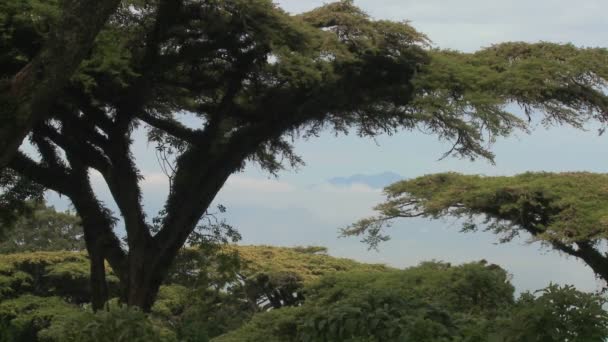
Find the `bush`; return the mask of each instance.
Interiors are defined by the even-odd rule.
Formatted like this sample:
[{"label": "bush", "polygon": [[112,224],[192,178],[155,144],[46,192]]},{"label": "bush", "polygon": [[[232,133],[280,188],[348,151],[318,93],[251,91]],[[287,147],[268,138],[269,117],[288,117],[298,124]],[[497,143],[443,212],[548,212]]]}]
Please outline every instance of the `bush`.
[{"label": "bush", "polygon": [[357,342],[390,341],[409,341],[424,342],[459,341],[476,342],[487,341],[492,332],[491,319],[513,304],[513,286],[509,283],[507,273],[498,266],[488,265],[484,262],[472,263],[454,267],[446,263],[430,262],[406,270],[360,271],[335,273],[324,277],[305,288],[306,301],[300,307],[279,309],[256,315],[242,328],[214,340],[218,342],[255,341],[309,342],[318,341],[346,341]]},{"label": "bush", "polygon": [[560,287],[556,285],[551,285],[545,289],[537,291],[537,295],[530,293],[523,293],[511,312],[509,319],[502,322],[502,335],[505,342],[532,341],[563,342],[561,341],[576,342],[603,341],[608,340],[608,313],[602,307],[607,301],[599,295],[580,292],[571,286]]},{"label": "bush", "polygon": [[61,329],[68,320],[77,319],[85,312],[78,307],[67,303],[62,299],[57,297],[38,297],[30,295],[25,295],[18,298],[6,300],[0,303],[0,341],[5,342],[10,342],[63,341],[60,339],[54,339],[52,334],[46,334],[51,330]]},{"label": "bush", "polygon": [[52,341],[61,342],[84,342],[88,341],[105,342],[166,342],[177,341],[175,334],[170,330],[163,326],[158,322],[149,319],[147,315],[138,310],[126,308],[114,307],[108,311],[101,311],[97,313],[84,312],[80,315],[76,316],[60,325],[53,326],[40,334]]}]

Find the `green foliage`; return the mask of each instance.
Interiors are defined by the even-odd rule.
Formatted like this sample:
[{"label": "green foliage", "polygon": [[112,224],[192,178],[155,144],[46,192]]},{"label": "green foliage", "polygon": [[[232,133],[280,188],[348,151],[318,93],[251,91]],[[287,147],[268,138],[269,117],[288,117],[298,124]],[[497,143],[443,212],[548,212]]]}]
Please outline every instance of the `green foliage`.
[{"label": "green foliage", "polygon": [[0,254],[23,252],[54,251],[66,250],[67,251],[80,251],[85,249],[83,234],[79,218],[69,212],[65,213],[57,212],[51,207],[47,207],[43,202],[30,202],[26,204],[28,207],[28,214],[19,216],[14,222],[12,228],[4,235],[3,239],[0,243]]},{"label": "green foliage", "polygon": [[5,234],[10,231],[15,223],[18,219],[27,217],[35,207],[31,205],[28,201],[32,200],[35,202],[42,201],[44,189],[43,187],[19,175],[13,171],[8,169],[2,169],[0,172],[0,237],[3,241],[6,237]]},{"label": "green foliage", "polygon": [[160,322],[152,320],[138,310],[110,306],[109,311],[101,311],[95,314],[78,306],[69,304],[59,297],[39,297],[28,295],[0,302],[0,342],[37,342],[72,342],[105,341],[109,342],[154,341],[162,342],[177,341],[174,333]]},{"label": "green foliage", "polygon": [[[90,301],[89,262],[84,252],[36,252],[30,253],[0,255],[0,299],[14,298],[24,294],[30,294],[43,297],[50,296],[64,297],[68,302],[77,303],[85,303]],[[118,279],[108,267],[107,272],[107,280],[111,294],[118,295]]]},{"label": "green foliage", "polygon": [[[440,262],[426,262],[403,271],[377,265],[368,265],[324,255],[312,254],[294,249],[263,246],[236,246],[228,248],[228,253],[244,251],[242,264],[251,266],[231,270],[246,276],[228,281],[226,275],[212,270],[219,265],[211,258],[208,263],[185,263],[180,272],[193,273],[211,271],[210,275],[197,277],[205,281],[185,281],[183,285],[173,283],[162,286],[150,315],[117,306],[115,298],[109,305],[109,310],[94,314],[87,309],[87,290],[82,289],[88,282],[88,261],[84,253],[62,252],[47,252],[0,255],[0,289],[7,290],[0,302],[0,341],[43,341],[52,342],[75,341],[267,341],[271,342],[308,341],[444,341],[467,342],[554,341],[600,341],[608,336],[608,314],[603,310],[604,300],[602,296],[582,293],[571,287],[551,286],[535,295],[526,292],[515,302],[509,275],[501,268],[483,261],[455,266]],[[264,274],[272,291],[284,289],[301,293],[305,299],[294,306],[284,306],[263,313],[263,305],[251,302],[246,282],[259,279]],[[184,256],[201,257],[200,250],[188,249]],[[279,263],[263,257],[270,254],[278,256]],[[289,288],[290,279],[296,279],[297,288]],[[190,279],[177,276],[171,279]],[[306,281],[297,280],[305,275]]]},{"label": "green foliage", "polygon": [[326,247],[320,246],[295,246],[297,247],[293,247],[293,250],[300,253],[315,254],[327,254],[328,250]]},{"label": "green foliage", "polygon": [[291,248],[264,246],[238,246],[237,249],[243,265],[242,267],[245,275],[253,275],[259,273],[269,274],[288,273],[295,274],[305,283],[309,283],[319,278],[320,276],[336,272],[353,271],[357,270],[365,272],[382,271],[390,268],[379,264],[368,264],[360,263],[350,259],[332,257],[327,255],[312,253],[308,251],[303,252],[297,248]]},{"label": "green foliage", "polygon": [[76,306],[67,303],[62,299],[58,297],[48,297],[44,298],[30,295],[24,295],[14,299],[4,300],[0,302],[0,341],[5,342],[65,341],[60,338],[54,338],[51,336],[61,336],[55,334],[56,329],[60,329],[71,319],[76,319],[85,313]]},{"label": "green foliage", "polygon": [[582,241],[593,245],[608,237],[608,193],[606,189],[608,182],[608,175],[579,172],[577,173],[527,173],[510,177],[489,177],[451,173],[435,174],[395,183],[385,189],[388,201],[377,206],[376,210],[380,212],[379,216],[360,221],[343,231],[348,235],[371,233],[370,241],[377,242],[381,232],[380,228],[394,218],[419,216],[438,218],[448,215],[468,218],[463,230],[477,230],[476,216],[485,216],[485,229],[500,235],[503,242],[509,241],[523,231],[528,231],[536,240],[567,245]]},{"label": "green foliage", "polygon": [[41,47],[50,28],[60,13],[56,0],[49,1],[29,0],[13,0],[11,1],[3,1],[0,5],[0,80],[11,77],[15,74],[36,55]]},{"label": "green foliage", "polygon": [[53,327],[46,332],[44,332],[44,336],[48,336],[51,341],[81,342],[88,341],[111,342],[172,342],[177,340],[173,332],[159,324],[152,321],[143,313],[135,309],[111,307],[110,311],[101,311],[97,313],[85,312],[78,316],[74,317],[58,327]]},{"label": "green foliage", "polygon": [[356,271],[326,275],[305,288],[306,300],[303,305],[295,308],[284,308],[257,315],[240,329],[213,341],[255,341],[263,336],[270,341],[480,341],[489,336],[488,321],[493,320],[513,303],[513,288],[509,282],[505,271],[494,265],[487,265],[482,262],[453,267],[448,264],[432,262],[402,271],[390,270],[371,272]]},{"label": "green foliage", "polygon": [[154,341],[164,342],[177,341],[174,333],[160,322],[149,319],[146,315],[134,309],[118,308],[112,305],[109,311],[101,311],[95,314],[80,307],[67,303],[64,299],[57,297],[40,297],[29,295],[25,295],[0,302],[0,342],[37,342],[72,342],[105,341],[109,342]]},{"label": "green foliage", "polygon": [[[282,167],[300,165],[304,161],[293,152],[294,137],[312,137],[327,129],[338,133],[356,130],[361,137],[419,129],[454,143],[453,153],[463,156],[492,158],[487,142],[527,126],[503,107],[515,101],[525,108],[543,110],[549,121],[578,125],[592,117],[603,121],[608,105],[605,94],[607,49],[581,49],[562,44],[502,44],[470,55],[431,49],[427,38],[406,22],[376,21],[348,0],[338,1],[298,15],[289,15],[270,0],[216,0],[208,1],[125,1],[104,27],[82,63],[62,95],[44,111],[47,120],[39,123],[32,132],[32,141],[41,157],[38,161],[21,154],[11,165],[19,173],[71,198],[84,217],[98,217],[90,231],[103,232],[103,250],[123,279],[142,279],[141,289],[151,289],[142,306],[148,309],[169,263],[190,235],[229,175],[253,162],[275,175]],[[57,2],[19,0],[3,6],[7,14],[0,17],[2,47],[9,47],[1,57],[12,69],[1,73],[12,77],[34,55],[38,45],[45,43],[45,29],[36,29],[37,21],[52,23],[54,17],[67,18],[75,13],[57,13]],[[152,234],[143,214],[139,172],[130,150],[134,129],[145,122],[150,141],[174,151],[170,189],[157,235]],[[93,192],[81,190],[89,186],[88,169],[101,172],[125,218],[130,241],[129,252],[125,254],[112,230],[115,216],[95,199]],[[143,260],[136,269],[145,270],[146,276],[129,276],[128,260]],[[184,124],[183,113],[197,117],[198,127]],[[71,46],[69,35],[61,36],[67,51],[80,51]],[[15,42],[20,33],[32,36],[24,44]]]},{"label": "green foliage", "polygon": [[240,326],[256,312],[263,311],[268,309],[300,304],[304,298],[302,291],[304,285],[314,281],[324,274],[354,270],[388,270],[386,266],[362,264],[348,259],[340,259],[317,253],[326,249],[316,247],[312,249],[286,248],[263,246],[228,246],[212,250],[193,247],[182,250],[168,277],[168,286],[161,287],[158,300],[153,309],[153,313],[164,320],[171,321],[181,339],[196,341],[216,337]]},{"label": "green foliage", "polygon": [[172,328],[180,341],[207,341],[211,338],[218,336],[239,327],[251,317],[255,311],[248,302],[242,293],[233,291],[229,288],[221,290],[202,286],[188,287],[177,285],[167,285],[160,288],[158,298],[152,309],[152,318],[161,321]]},{"label": "green foliage", "polygon": [[363,293],[358,293],[333,303],[317,306],[314,311],[303,319],[298,330],[297,341],[447,341],[452,334],[453,324],[448,313],[412,298],[406,299],[398,294],[386,289],[382,291],[373,290]]},{"label": "green foliage", "polygon": [[410,298],[424,299],[431,303],[437,303],[440,307],[473,315],[493,317],[504,308],[512,304],[514,290],[505,271],[496,265],[489,265],[483,262],[453,266],[449,264],[437,262],[427,262],[403,271],[394,270],[381,272],[363,272],[359,271],[329,275],[322,278],[316,283],[308,287],[306,293],[308,298],[321,303],[328,302],[357,293],[363,294],[371,289],[389,289],[398,293],[405,298]]},{"label": "green foliage", "polygon": [[567,341],[571,342],[604,341],[608,336],[608,313],[601,307],[607,303],[604,297],[593,294],[582,293],[570,286],[560,287],[556,285],[551,285],[536,295],[527,292],[523,294],[510,314],[509,319],[501,324],[504,325],[502,334],[505,341],[511,342],[520,341]]}]

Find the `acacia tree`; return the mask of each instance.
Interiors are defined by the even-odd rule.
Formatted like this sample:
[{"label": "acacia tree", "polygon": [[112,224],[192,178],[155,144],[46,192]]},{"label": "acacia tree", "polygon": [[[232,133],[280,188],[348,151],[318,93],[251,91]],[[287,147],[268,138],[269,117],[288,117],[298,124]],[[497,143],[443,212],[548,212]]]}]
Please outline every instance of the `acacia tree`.
[{"label": "acacia tree", "polygon": [[[471,55],[430,49],[427,38],[405,23],[372,20],[350,1],[336,2],[299,15],[289,15],[267,0],[221,0],[185,1],[131,2],[119,10],[98,37],[91,56],[80,67],[63,97],[57,98],[47,120],[35,126],[30,139],[40,155],[39,161],[20,151],[11,161],[10,168],[31,180],[69,197],[82,220],[86,244],[90,256],[94,307],[101,307],[106,298],[104,259],[109,262],[121,281],[123,302],[149,309],[173,259],[203,216],[228,177],[252,162],[273,173],[288,165],[303,163],[293,152],[291,144],[296,137],[312,137],[324,129],[345,133],[354,128],[361,137],[419,129],[455,143],[452,152],[463,156],[492,158],[485,143],[526,125],[524,121],[504,109],[510,101],[545,112],[547,120],[577,124],[592,117],[604,120],[608,99],[602,92],[608,73],[608,53],[602,49],[579,49],[570,45],[517,43],[498,45]],[[149,131],[149,137],[162,151],[172,150],[174,159],[170,190],[162,213],[152,222],[147,219],[141,204],[140,174],[130,150],[134,129],[143,125]],[[101,173],[125,221],[127,248],[123,248],[113,230],[115,222],[111,212],[95,197],[89,176],[91,169]]]},{"label": "acacia tree", "polygon": [[395,218],[426,217],[436,219],[447,216],[466,218],[462,231],[468,232],[480,229],[492,232],[500,236],[499,242],[508,242],[522,233],[531,237],[531,241],[538,241],[557,250],[583,260],[603,281],[608,281],[608,253],[605,248],[608,237],[608,174],[579,173],[525,173],[517,176],[489,177],[451,173],[435,174],[395,183],[384,189],[388,200],[376,207],[380,215],[359,221],[342,232],[347,235],[367,234],[366,241],[375,246],[387,237],[381,232]]}]

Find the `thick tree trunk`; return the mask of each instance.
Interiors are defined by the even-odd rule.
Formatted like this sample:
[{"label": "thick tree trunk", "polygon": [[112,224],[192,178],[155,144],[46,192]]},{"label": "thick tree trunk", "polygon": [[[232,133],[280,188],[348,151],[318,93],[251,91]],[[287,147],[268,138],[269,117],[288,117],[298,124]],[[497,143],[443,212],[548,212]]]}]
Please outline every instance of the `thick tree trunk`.
[{"label": "thick tree trunk", "polygon": [[159,267],[158,259],[162,257],[159,253],[158,249],[153,245],[153,241],[149,240],[145,242],[143,241],[129,252],[128,259],[128,270],[125,279],[121,279],[122,301],[129,306],[136,306],[140,308],[145,312],[149,312],[153,305],[165,275]]},{"label": "thick tree trunk", "polygon": [[126,287],[123,288],[124,294],[123,302],[124,302],[129,306],[134,306],[138,307],[145,312],[150,312],[158,294],[159,289],[162,283],[163,275],[159,274],[158,270],[152,267],[151,263],[144,262],[144,264],[139,266],[147,266],[151,268],[147,270],[141,270],[134,272],[129,272],[129,279]]},{"label": "thick tree trunk", "polygon": [[79,187],[79,191],[73,193],[71,197],[73,203],[82,220],[84,237],[90,261],[90,272],[91,300],[94,311],[101,310],[104,306],[108,299],[108,291],[105,268],[105,260],[108,260],[111,266],[121,282],[125,279],[124,267],[126,258],[124,251],[120,247],[120,243],[112,231],[112,220],[104,210],[94,196],[91,190],[86,183],[78,184],[81,179],[75,179],[75,184]]},{"label": "thick tree trunk", "polygon": [[95,249],[97,248],[89,249],[90,269],[91,302],[93,310],[96,311],[102,310],[105,304],[108,300],[108,291],[106,279],[104,258],[102,253],[103,252]]}]

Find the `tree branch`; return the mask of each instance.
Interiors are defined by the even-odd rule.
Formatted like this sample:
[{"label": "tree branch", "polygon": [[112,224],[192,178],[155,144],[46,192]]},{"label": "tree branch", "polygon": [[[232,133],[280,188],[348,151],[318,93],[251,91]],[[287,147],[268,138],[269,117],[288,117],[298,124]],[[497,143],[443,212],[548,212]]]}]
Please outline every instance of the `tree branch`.
[{"label": "tree branch", "polygon": [[8,167],[21,174],[33,181],[49,189],[51,189],[61,194],[69,196],[72,188],[70,178],[71,175],[64,170],[60,169],[57,167],[49,167],[43,166],[33,160],[20,151],[18,151],[8,165]]},{"label": "tree branch", "polygon": [[175,137],[191,144],[195,144],[200,142],[202,136],[201,131],[194,130],[187,127],[183,125],[177,121],[169,119],[163,119],[156,116],[150,114],[143,110],[138,112],[137,117],[146,123],[151,126],[167,133]]},{"label": "tree branch", "polygon": [[0,95],[3,108],[0,118],[0,168],[4,167],[16,152],[25,137],[34,126],[38,122],[48,115],[51,106],[91,48],[97,35],[109,17],[118,7],[120,0],[67,0],[62,2],[63,6],[61,19],[52,30],[44,46],[37,56],[12,79],[9,92]]},{"label": "tree branch", "polygon": [[90,145],[87,141],[79,140],[75,140],[76,136],[73,134],[61,134],[54,129],[46,125],[42,125],[38,131],[46,136],[65,151],[80,159],[89,166],[97,170],[103,174],[109,172],[112,166],[111,163],[105,155],[98,149]]}]

